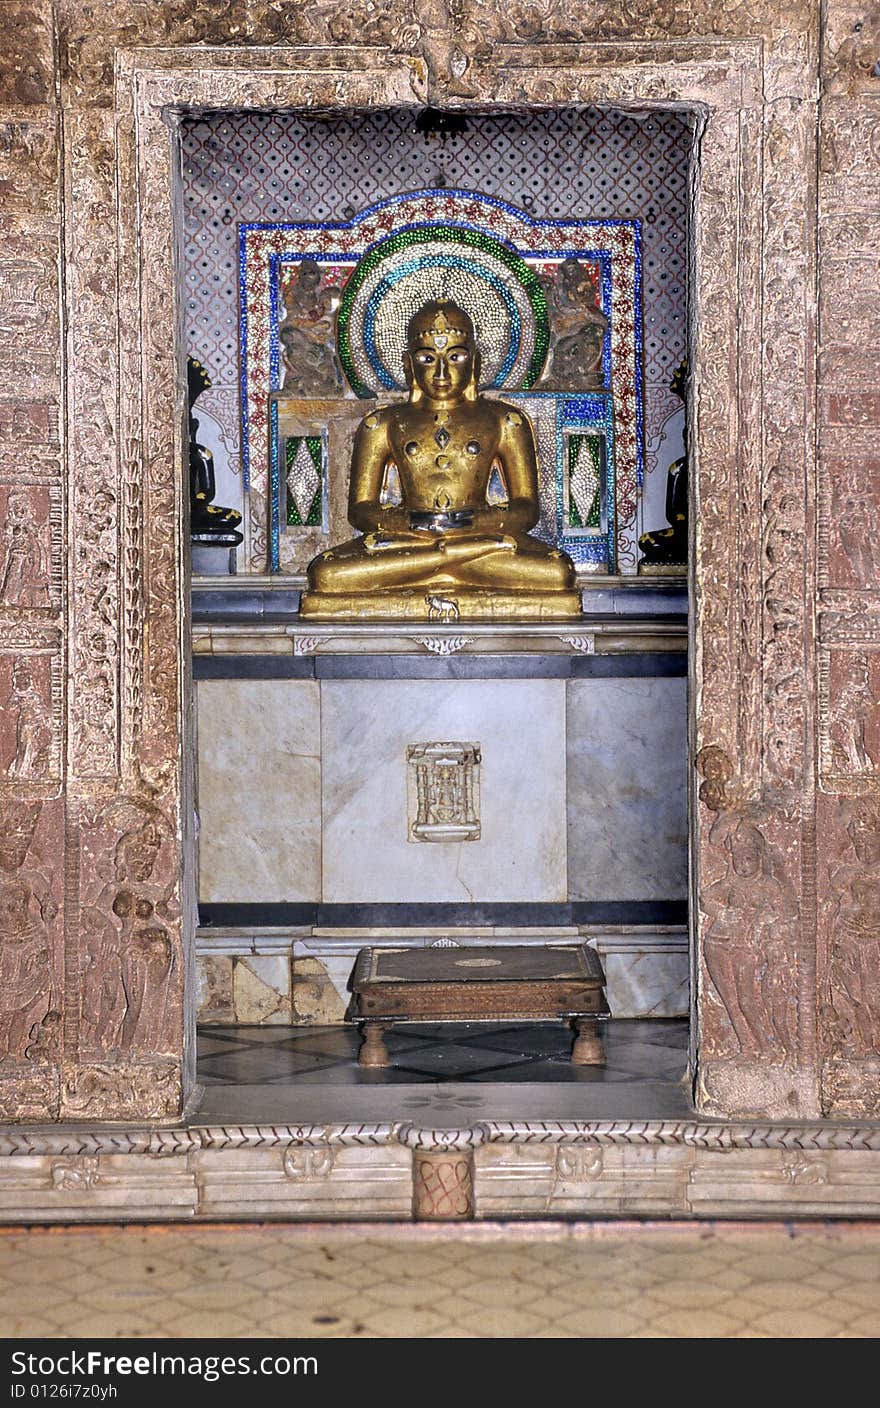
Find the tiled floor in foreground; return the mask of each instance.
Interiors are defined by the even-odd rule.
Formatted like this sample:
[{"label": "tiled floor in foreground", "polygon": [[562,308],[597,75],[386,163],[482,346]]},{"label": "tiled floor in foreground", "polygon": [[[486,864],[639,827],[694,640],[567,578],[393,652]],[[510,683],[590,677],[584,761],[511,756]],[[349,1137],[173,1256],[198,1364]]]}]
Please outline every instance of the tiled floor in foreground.
[{"label": "tiled floor in foreground", "polygon": [[392,1064],[386,1069],[365,1069],[356,1064],[360,1038],[356,1026],[245,1026],[207,1027],[199,1029],[199,1080],[204,1084],[250,1084],[369,1085],[461,1081],[465,1082],[596,1083],[660,1080],[673,1085],[680,1083],[686,1066],[688,1023],[684,1020],[627,1020],[604,1022],[606,1061],[604,1067],[571,1065],[572,1032],[564,1022],[525,1023],[499,1022],[493,1023],[397,1024],[385,1036]]},{"label": "tiled floor in foreground", "polygon": [[364,1338],[873,1337],[880,1335],[880,1226],[863,1224],[727,1225],[541,1224],[517,1228],[484,1225],[466,1228],[269,1226],[200,1228],[91,1228],[0,1232],[0,1335],[7,1337],[293,1337]]}]

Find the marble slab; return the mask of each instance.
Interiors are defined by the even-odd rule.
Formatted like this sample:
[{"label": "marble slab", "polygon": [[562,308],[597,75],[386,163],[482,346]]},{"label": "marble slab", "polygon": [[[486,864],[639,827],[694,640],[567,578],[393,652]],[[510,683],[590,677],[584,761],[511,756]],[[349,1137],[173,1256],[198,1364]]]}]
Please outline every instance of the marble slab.
[{"label": "marble slab", "polygon": [[[484,681],[467,680],[437,681],[326,680],[322,682],[321,722],[323,842],[322,889],[324,902],[562,900],[566,898],[565,779],[565,684],[556,680]],[[410,841],[407,808],[407,747],[437,740],[477,743],[481,751],[479,840],[427,844]]]},{"label": "marble slab", "polygon": [[571,680],[568,684],[567,734],[569,899],[574,900],[674,900],[687,896],[688,823],[686,790],[687,728],[686,679],[673,677]]},{"label": "marble slab", "polygon": [[291,971],[289,957],[280,955],[266,956],[249,956],[235,959],[233,973],[233,998],[236,1021],[246,1025],[289,1025],[291,1020]]},{"label": "marble slab", "polygon": [[681,925],[653,929],[608,929],[603,932],[585,931],[585,935],[599,953],[606,976],[606,996],[613,1015],[619,1018],[666,1018],[687,1017],[690,1007],[689,946],[687,930]]},{"label": "marble slab", "polygon": [[199,843],[200,901],[315,901],[320,899],[321,807],[320,772],[320,707],[318,683],[307,680],[227,680],[198,682],[198,723],[200,839]]}]

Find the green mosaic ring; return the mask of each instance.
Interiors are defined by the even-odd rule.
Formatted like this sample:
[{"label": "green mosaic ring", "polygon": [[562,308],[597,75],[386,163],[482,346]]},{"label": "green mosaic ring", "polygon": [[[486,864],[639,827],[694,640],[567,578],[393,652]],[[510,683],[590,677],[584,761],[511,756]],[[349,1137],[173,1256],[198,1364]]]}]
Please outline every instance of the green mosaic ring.
[{"label": "green mosaic ring", "polygon": [[346,283],[337,319],[337,346],[340,363],[353,390],[362,397],[405,388],[401,358],[409,317],[430,298],[449,298],[463,306],[473,320],[483,360],[485,385],[522,390],[532,387],[542,372],[549,345],[550,333],[546,296],[538,275],[513,249],[472,227],[437,224],[401,231],[375,244],[360,260]]}]

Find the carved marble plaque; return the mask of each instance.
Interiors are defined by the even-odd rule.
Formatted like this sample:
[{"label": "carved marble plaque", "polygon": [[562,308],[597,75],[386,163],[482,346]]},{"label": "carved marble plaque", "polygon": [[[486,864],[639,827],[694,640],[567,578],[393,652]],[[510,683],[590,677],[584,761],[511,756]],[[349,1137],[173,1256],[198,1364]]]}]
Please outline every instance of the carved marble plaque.
[{"label": "carved marble plaque", "polygon": [[479,774],[481,755],[479,744],[450,742],[428,742],[407,747],[407,764],[409,840],[427,842],[453,842],[479,840],[481,832],[479,812]]}]

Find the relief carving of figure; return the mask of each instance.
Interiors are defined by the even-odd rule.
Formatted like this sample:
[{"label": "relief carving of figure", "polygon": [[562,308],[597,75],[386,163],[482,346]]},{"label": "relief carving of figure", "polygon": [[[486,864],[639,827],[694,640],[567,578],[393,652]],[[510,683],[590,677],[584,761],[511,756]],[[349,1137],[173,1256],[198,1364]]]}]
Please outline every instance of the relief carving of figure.
[{"label": "relief carving of figure", "polygon": [[49,772],[49,751],[52,739],[52,722],[51,709],[35,680],[31,661],[26,657],[19,657],[14,662],[12,669],[12,688],[8,703],[10,708],[16,712],[15,755],[6,770],[10,775],[23,778],[43,778]]},{"label": "relief carving of figure", "polygon": [[46,924],[58,913],[45,874],[25,866],[42,807],[42,802],[19,803],[10,801],[0,806],[0,997],[0,1061],[22,1058],[33,1032],[46,1017],[50,1007],[51,973],[50,939]]},{"label": "relief carving of figure", "polygon": [[729,1017],[742,1052],[750,1055],[790,1053],[794,1046],[796,1013],[787,997],[787,981],[794,962],[792,916],[796,911],[796,899],[790,888],[776,873],[775,857],[760,829],[748,821],[724,816],[712,826],[712,840],[726,852],[726,874],[706,889],[701,904],[708,921],[704,935],[704,958],[710,978]]},{"label": "relief carving of figure", "polygon": [[875,550],[876,520],[870,504],[865,498],[850,495],[845,498],[838,520],[838,530],[841,546],[847,557],[858,585],[868,587],[877,585],[878,561]]},{"label": "relief carving of figure", "polygon": [[559,265],[554,279],[545,280],[551,312],[552,350],[542,384],[568,389],[601,388],[604,384],[602,352],[609,320],[601,308],[599,291],[591,276],[591,266],[573,258],[565,258]]},{"label": "relief carving of figure", "polygon": [[870,683],[867,656],[858,653],[850,662],[835,701],[834,714],[829,728],[835,753],[835,767],[847,773],[859,773],[872,770],[875,764],[866,746],[866,730],[868,715],[876,703]]},{"label": "relief carving of figure", "polygon": [[295,279],[284,293],[285,315],[278,332],[285,372],[283,387],[288,394],[303,397],[339,396],[343,389],[343,377],[336,357],[335,314],[338,298],[333,290],[325,284],[321,267],[315,259],[305,258],[299,263]]},{"label": "relief carving of figure", "polygon": [[39,527],[33,521],[30,497],[26,491],[11,489],[8,494],[2,546],[0,546],[0,601],[4,606],[38,607],[47,605],[49,600],[47,562],[46,552]]},{"label": "relief carving of figure", "polygon": [[115,1048],[157,1050],[161,1044],[168,978],[173,968],[173,945],[168,925],[175,917],[170,888],[154,880],[155,868],[168,833],[167,824],[158,809],[149,802],[129,801],[119,804],[124,827],[113,853],[113,879],[105,885],[96,904],[84,907],[82,920],[85,936],[85,963],[83,983],[84,1039],[91,1050],[109,1051]]},{"label": "relief carving of figure", "polygon": [[831,875],[829,980],[831,1006],[836,1016],[840,1039],[844,1047],[859,1054],[875,1051],[880,1047],[880,846],[880,803],[873,799],[863,798],[844,805],[848,815],[847,833],[854,858],[838,866]]}]

